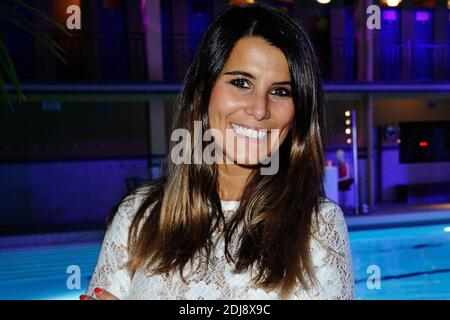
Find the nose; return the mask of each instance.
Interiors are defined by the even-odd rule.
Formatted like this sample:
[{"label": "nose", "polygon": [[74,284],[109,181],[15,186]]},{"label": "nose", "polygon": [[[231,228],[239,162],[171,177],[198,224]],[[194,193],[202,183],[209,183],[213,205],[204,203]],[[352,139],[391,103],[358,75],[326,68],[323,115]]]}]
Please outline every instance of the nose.
[{"label": "nose", "polygon": [[267,100],[265,96],[260,96],[262,97],[255,97],[253,98],[251,103],[245,110],[246,114],[252,116],[259,121],[270,117],[270,113]]}]

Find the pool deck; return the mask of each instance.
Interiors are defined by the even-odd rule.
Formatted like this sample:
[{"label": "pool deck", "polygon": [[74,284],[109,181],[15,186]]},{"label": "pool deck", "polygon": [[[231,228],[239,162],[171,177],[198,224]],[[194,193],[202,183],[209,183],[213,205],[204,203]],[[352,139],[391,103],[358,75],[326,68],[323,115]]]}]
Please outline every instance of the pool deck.
[{"label": "pool deck", "polygon": [[0,237],[0,251],[12,250],[16,249],[34,247],[41,247],[63,245],[67,246],[71,244],[78,245],[82,243],[90,243],[99,242],[103,239],[104,232],[103,230],[96,231],[84,231],[62,232],[39,234],[12,236]]},{"label": "pool deck", "polygon": [[388,204],[378,205],[368,214],[361,214],[357,216],[353,215],[346,215],[346,220],[349,231],[390,228],[413,226],[440,224],[450,223],[450,203],[443,204],[421,205]]}]

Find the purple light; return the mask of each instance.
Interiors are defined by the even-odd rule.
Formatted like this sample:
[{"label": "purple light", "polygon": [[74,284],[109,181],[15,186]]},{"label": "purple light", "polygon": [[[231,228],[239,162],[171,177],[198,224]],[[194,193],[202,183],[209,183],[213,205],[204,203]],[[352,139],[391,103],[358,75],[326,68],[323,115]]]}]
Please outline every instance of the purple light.
[{"label": "purple light", "polygon": [[417,12],[416,13],[416,21],[425,22],[423,21],[428,21],[430,18],[430,14],[429,12],[419,11]]},{"label": "purple light", "polygon": [[392,21],[398,20],[397,19],[397,12],[394,10],[387,10],[383,11],[383,20]]},{"label": "purple light", "polygon": [[146,0],[141,0],[140,4],[141,16],[142,21],[141,22],[144,28],[144,30],[147,30],[149,25],[149,21],[146,10]]}]

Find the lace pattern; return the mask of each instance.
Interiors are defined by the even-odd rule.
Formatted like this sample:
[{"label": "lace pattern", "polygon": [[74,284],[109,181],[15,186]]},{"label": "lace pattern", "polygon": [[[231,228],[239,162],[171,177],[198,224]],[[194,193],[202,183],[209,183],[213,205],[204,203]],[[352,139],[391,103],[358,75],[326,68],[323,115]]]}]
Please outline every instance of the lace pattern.
[{"label": "lace pattern", "polygon": [[[229,300],[262,299],[280,299],[278,290],[269,292],[254,286],[251,282],[254,269],[242,274],[233,274],[234,267],[226,259],[224,253],[224,240],[221,232],[221,226],[213,232],[214,252],[208,268],[205,261],[198,256],[194,258],[195,264],[187,265],[184,272],[187,283],[182,281],[178,271],[173,271],[168,275],[151,275],[145,270],[137,270],[132,279],[123,266],[128,258],[127,246],[128,232],[132,219],[142,199],[140,195],[136,194],[122,203],[111,225],[106,231],[97,263],[86,293],[91,296],[95,287],[100,287],[109,291],[120,299],[152,299],[156,300],[189,299],[193,300],[202,299],[225,299]],[[354,282],[347,228],[342,211],[337,205],[329,201],[325,201],[320,208],[318,225],[313,226],[315,230],[310,249],[318,283],[306,292],[299,284],[288,299],[353,299]],[[226,218],[232,214],[236,204],[228,201],[222,201],[222,207]],[[237,243],[232,243],[230,247],[232,251],[237,249]]]}]

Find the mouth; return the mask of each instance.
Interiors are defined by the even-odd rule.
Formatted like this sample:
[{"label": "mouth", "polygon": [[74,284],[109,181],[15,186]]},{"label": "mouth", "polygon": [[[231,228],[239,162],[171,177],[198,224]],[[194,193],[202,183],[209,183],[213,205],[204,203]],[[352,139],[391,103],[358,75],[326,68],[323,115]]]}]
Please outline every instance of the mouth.
[{"label": "mouth", "polygon": [[239,136],[247,138],[250,140],[254,140],[261,141],[267,139],[267,136],[270,135],[270,129],[257,129],[244,126],[236,124],[237,123],[230,123],[230,125],[236,135]]}]

